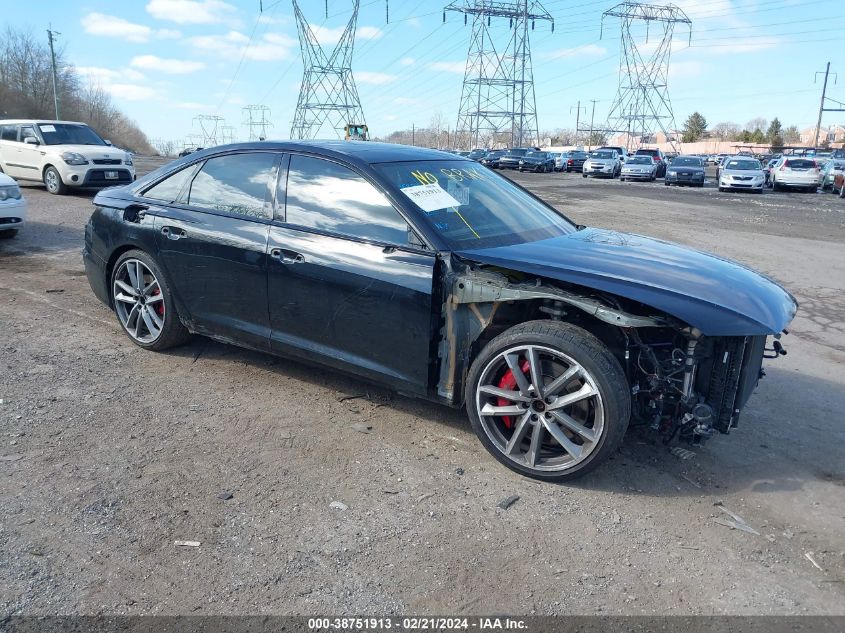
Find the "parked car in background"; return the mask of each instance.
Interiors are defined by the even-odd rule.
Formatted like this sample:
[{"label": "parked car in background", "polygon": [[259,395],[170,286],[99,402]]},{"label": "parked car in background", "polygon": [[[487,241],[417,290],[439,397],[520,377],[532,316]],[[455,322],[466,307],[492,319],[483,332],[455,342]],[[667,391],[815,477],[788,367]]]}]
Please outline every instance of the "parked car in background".
[{"label": "parked car in background", "polygon": [[564,163],[564,158],[565,152],[550,152],[555,164],[554,171],[561,171],[562,166]]},{"label": "parked car in background", "polygon": [[664,179],[664,183],[667,187],[673,184],[690,186],[703,187],[705,180],[705,164],[702,158],[695,156],[676,156],[668,167]]},{"label": "parked car in background", "polygon": [[573,150],[565,154],[565,164],[563,168],[567,173],[572,172],[580,173],[582,170],[584,162],[587,160],[588,156],[587,152],[580,150]]},{"label": "parked car in background", "polygon": [[744,157],[730,157],[724,161],[719,173],[718,186],[719,191],[735,190],[750,190],[756,193],[762,193],[765,183],[765,177],[762,166],[757,159]]},{"label": "parked car in background", "polygon": [[216,147],[171,163],[130,185],[99,192],[85,231],[83,262],[93,294],[111,309],[130,342],[152,353],[187,342],[191,333],[345,372],[399,392],[465,410],[478,439],[497,460],[518,473],[550,482],[582,476],[615,454],[631,421],[653,429],[660,441],[700,442],[734,427],[759,380],[768,336],[781,336],[798,309],[792,296],[774,281],[742,265],[661,240],[583,226],[500,175],[451,154],[402,145],[339,141],[245,143]]},{"label": "parked car in background", "polygon": [[113,146],[84,123],[47,120],[0,120],[0,169],[17,180],[43,182],[51,194],[64,194],[71,188],[101,188],[133,182],[135,176],[134,164],[130,153]]},{"label": "parked car in background", "polygon": [[518,169],[520,171],[528,171],[541,172],[545,173],[554,171],[555,165],[553,156],[548,152],[534,150],[530,150],[520,159]]},{"label": "parked car in background", "polygon": [[178,153],[178,157],[184,157],[198,151],[201,151],[205,148],[199,147],[187,147]]},{"label": "parked car in background", "polygon": [[27,213],[27,204],[16,181],[4,173],[0,173],[0,238],[7,239],[14,237],[25,224]]},{"label": "parked car in background", "polygon": [[582,166],[582,174],[585,179],[590,175],[601,177],[615,178],[621,174],[622,163],[618,154],[615,150],[608,149],[591,151]]},{"label": "parked car in background", "polygon": [[667,166],[667,162],[663,153],[660,149],[640,148],[635,153],[635,155],[648,156],[653,160],[657,167],[657,177],[660,178],[665,176]]},{"label": "parked car in background", "polygon": [[779,159],[775,158],[766,162],[764,169],[764,173],[766,181],[766,185],[770,187],[771,176],[772,170],[777,163]]},{"label": "parked car in background", "polygon": [[468,159],[476,161],[481,161],[489,152],[485,149],[477,148],[470,151],[467,157]]},{"label": "parked car in background", "polygon": [[533,151],[529,148],[511,148],[505,152],[505,153],[499,160],[498,168],[502,169],[518,169],[520,160],[530,151]]},{"label": "parked car in background", "polygon": [[820,170],[814,158],[784,156],[776,164],[772,171],[771,180],[773,190],[779,190],[793,188],[802,189],[809,192],[816,192],[819,185]]},{"label": "parked car in background", "polygon": [[619,158],[620,162],[624,163],[629,159],[629,154],[626,147],[619,146],[604,146],[596,148],[592,151],[610,150],[615,151]]},{"label": "parked car in background", "polygon": [[654,181],[656,178],[657,167],[649,156],[631,156],[626,163],[622,165],[620,176],[620,181],[633,180],[645,180]]},{"label": "parked car in background", "polygon": [[839,172],[834,177],[833,188],[833,192],[838,194],[840,198],[845,198],[845,172]]},{"label": "parked car in background", "polygon": [[830,159],[821,172],[821,187],[823,191],[833,190],[835,176],[844,172],[845,170],[845,160],[841,159]]},{"label": "parked car in background", "polygon": [[494,150],[489,152],[481,159],[479,161],[481,164],[492,169],[496,169],[499,168],[499,162],[502,156],[504,156],[507,150]]}]

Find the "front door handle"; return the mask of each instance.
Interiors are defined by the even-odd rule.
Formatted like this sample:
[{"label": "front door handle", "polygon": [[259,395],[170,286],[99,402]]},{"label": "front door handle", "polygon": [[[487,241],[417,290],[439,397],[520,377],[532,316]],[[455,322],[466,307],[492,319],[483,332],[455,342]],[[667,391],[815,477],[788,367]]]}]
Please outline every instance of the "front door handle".
[{"label": "front door handle", "polygon": [[183,230],[175,227],[165,226],[161,228],[161,233],[169,239],[174,240],[178,240],[187,237],[187,233]]},{"label": "front door handle", "polygon": [[286,264],[301,263],[305,262],[304,256],[300,253],[286,249],[274,248],[270,252],[270,256]]}]

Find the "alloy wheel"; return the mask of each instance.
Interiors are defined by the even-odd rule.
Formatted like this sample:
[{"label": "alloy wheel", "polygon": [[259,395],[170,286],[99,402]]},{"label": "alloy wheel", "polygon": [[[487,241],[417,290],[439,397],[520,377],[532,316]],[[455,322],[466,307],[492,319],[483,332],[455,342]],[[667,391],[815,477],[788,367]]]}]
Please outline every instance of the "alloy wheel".
[{"label": "alloy wheel", "polygon": [[49,192],[53,192],[57,191],[59,187],[58,176],[55,170],[49,169],[45,174],[45,185]]},{"label": "alloy wheel", "polygon": [[507,349],[491,359],[482,372],[475,395],[477,411],[484,432],[500,452],[509,460],[519,465],[543,472],[559,472],[568,470],[587,459],[600,443],[604,432],[604,405],[595,379],[585,368],[568,355],[549,347],[534,345],[525,345]]},{"label": "alloy wheel", "polygon": [[115,310],[123,327],[132,338],[141,343],[152,343],[158,339],[164,326],[166,307],[160,284],[158,280],[148,266],[136,259],[128,259],[121,263],[114,277],[113,294]]}]

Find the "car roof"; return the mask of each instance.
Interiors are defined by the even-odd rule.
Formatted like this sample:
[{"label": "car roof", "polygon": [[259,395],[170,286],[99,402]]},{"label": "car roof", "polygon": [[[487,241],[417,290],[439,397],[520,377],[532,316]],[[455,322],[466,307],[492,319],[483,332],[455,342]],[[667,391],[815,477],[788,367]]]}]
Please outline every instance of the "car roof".
[{"label": "car roof", "polygon": [[216,146],[202,151],[202,155],[210,155],[233,150],[258,150],[299,151],[329,157],[345,159],[364,164],[421,160],[459,160],[465,158],[453,153],[420,147],[370,141],[322,140],[271,141],[265,140]]},{"label": "car roof", "polygon": [[82,125],[87,125],[86,123],[74,121],[38,119],[4,119],[0,121],[0,125],[21,124],[59,124]]}]

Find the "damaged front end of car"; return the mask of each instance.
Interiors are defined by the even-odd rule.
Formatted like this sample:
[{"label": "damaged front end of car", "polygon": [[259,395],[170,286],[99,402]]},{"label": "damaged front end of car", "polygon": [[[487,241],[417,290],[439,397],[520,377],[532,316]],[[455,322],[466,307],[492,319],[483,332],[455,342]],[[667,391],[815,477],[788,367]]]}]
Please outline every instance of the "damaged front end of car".
[{"label": "damaged front end of car", "polygon": [[543,319],[570,322],[593,334],[611,350],[626,374],[631,395],[631,424],[648,425],[667,443],[678,440],[696,444],[718,433],[728,433],[737,426],[740,413],[763,375],[762,360],[786,354],[779,341],[782,332],[775,333],[771,347],[767,347],[768,333],[739,336],[706,335],[701,330],[665,312],[629,298],[496,266],[481,264],[450,255],[442,259],[442,326],[438,346],[437,398],[459,406],[464,400],[467,373],[475,355],[489,340],[517,323]]}]

